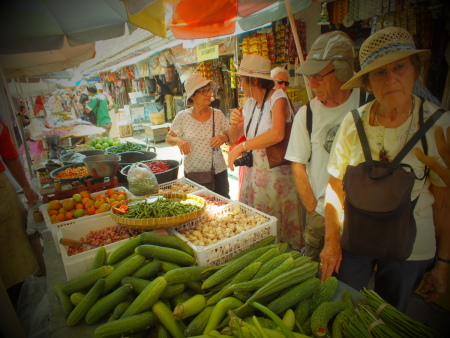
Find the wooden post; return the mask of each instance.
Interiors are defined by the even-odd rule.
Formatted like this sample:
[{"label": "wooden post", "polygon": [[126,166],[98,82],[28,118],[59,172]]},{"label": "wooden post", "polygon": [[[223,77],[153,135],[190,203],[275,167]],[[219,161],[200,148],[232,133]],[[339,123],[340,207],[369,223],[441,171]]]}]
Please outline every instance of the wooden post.
[{"label": "wooden post", "polygon": [[[294,38],[295,43],[300,62],[300,66],[304,61],[303,54],[301,46],[297,32],[297,30],[295,22],[290,4],[289,0],[284,0],[285,2],[286,7],[289,20]],[[313,95],[311,89],[309,86],[309,79],[305,76],[303,76],[305,82],[308,98],[310,101],[313,97]]]}]

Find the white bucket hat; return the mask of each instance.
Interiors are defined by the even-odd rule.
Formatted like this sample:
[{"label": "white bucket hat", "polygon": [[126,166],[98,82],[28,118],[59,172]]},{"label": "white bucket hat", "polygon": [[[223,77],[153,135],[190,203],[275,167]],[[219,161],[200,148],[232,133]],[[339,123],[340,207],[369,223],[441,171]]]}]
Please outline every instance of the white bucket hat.
[{"label": "white bucket hat", "polygon": [[190,75],[189,75],[184,84],[185,89],[187,98],[188,99],[192,96],[193,96],[196,90],[206,86],[206,85],[210,84],[211,88],[214,89],[216,88],[216,84],[214,81],[205,79],[198,73],[194,73]]},{"label": "white bucket hat", "polygon": [[277,80],[270,76],[272,67],[271,66],[271,62],[270,60],[258,55],[245,55],[242,59],[239,68],[237,72],[229,72],[231,73],[242,76],[254,77],[259,78],[271,80]]},{"label": "white bucket hat", "polygon": [[378,31],[366,39],[360,49],[359,55],[361,70],[356,74],[340,88],[344,90],[354,88],[363,87],[363,75],[388,64],[414,54],[418,54],[422,63],[427,60],[431,53],[431,50],[417,50],[412,37],[408,31],[399,27],[388,27]]}]

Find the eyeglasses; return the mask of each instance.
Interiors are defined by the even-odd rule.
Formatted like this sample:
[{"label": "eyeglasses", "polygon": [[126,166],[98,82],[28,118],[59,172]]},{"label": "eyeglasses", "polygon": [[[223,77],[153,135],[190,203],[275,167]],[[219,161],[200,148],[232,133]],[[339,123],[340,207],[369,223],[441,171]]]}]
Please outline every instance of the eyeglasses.
[{"label": "eyeglasses", "polygon": [[207,95],[213,92],[213,89],[211,88],[204,88],[206,89],[201,89],[196,91],[195,93],[199,93],[203,95]]},{"label": "eyeglasses", "polygon": [[281,85],[285,84],[287,88],[290,84],[290,83],[289,81],[277,80],[277,82],[280,86]]},{"label": "eyeglasses", "polygon": [[[412,64],[413,63],[410,62],[406,63],[402,63],[398,64],[391,69],[392,73],[397,76],[401,76],[405,75],[412,65]],[[389,71],[389,70],[385,69],[381,69],[379,70],[373,71],[369,73],[369,76],[372,80],[377,81],[384,81],[386,78]]]},{"label": "eyeglasses", "polygon": [[324,77],[325,77],[330,74],[336,71],[334,70],[336,69],[334,69],[329,72],[323,75],[319,74],[310,75],[306,75],[306,76],[310,81],[313,77],[314,80],[319,81],[323,81]]}]

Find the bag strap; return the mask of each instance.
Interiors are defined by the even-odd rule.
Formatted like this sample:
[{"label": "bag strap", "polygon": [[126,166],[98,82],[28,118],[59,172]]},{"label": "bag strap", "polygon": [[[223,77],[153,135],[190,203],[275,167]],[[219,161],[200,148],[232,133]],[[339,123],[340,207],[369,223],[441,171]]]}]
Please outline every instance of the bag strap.
[{"label": "bag strap", "polygon": [[366,135],[360,116],[359,111],[355,109],[351,111],[356,127],[361,144],[365,159],[366,162],[372,162],[373,160],[371,154],[370,149]]},{"label": "bag strap", "polygon": [[406,156],[419,140],[425,140],[425,145],[423,142],[422,144],[424,147],[424,153],[427,154],[427,147],[426,138],[424,137],[426,133],[445,112],[445,110],[441,109],[436,110],[427,120],[426,122],[423,122],[423,102],[419,112],[419,120],[422,124],[419,129],[406,144],[393,160],[392,162],[400,163],[402,159]]},{"label": "bag strap", "polygon": [[[254,136],[252,137],[255,137],[257,133],[262,116],[265,103],[265,102],[270,91],[270,89],[266,89],[266,91],[263,100],[259,116],[256,127],[255,128]],[[251,117],[247,125],[246,131],[246,135],[248,135],[249,130],[257,104],[257,101],[254,106]]]},{"label": "bag strap", "polygon": [[[212,110],[213,125],[212,130],[213,138],[215,135],[215,115],[214,108],[211,108]],[[214,169],[214,148],[212,148],[212,165],[211,167],[213,171]]]}]

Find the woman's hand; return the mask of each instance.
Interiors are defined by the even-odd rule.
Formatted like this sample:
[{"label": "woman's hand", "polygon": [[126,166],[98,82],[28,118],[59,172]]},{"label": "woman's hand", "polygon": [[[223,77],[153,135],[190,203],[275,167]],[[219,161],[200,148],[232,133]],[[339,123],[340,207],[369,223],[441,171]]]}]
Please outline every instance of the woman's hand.
[{"label": "woman's hand", "polygon": [[237,126],[242,123],[244,122],[244,117],[242,111],[243,111],[243,107],[239,107],[241,108],[235,108],[231,110],[230,119],[230,125],[233,126]]},{"label": "woman's hand", "polygon": [[210,141],[210,146],[213,148],[217,149],[227,141],[227,136],[225,135],[216,135],[218,136],[214,136]]},{"label": "woman's hand", "polygon": [[189,143],[185,140],[179,137],[178,136],[177,145],[179,148],[182,155],[188,155],[192,152],[191,151]]},{"label": "woman's hand", "polygon": [[241,156],[241,155],[244,151],[242,144],[240,144],[234,148],[228,155],[228,166],[230,169],[230,170],[234,171],[234,163],[237,158]]},{"label": "woman's hand", "polygon": [[424,300],[427,302],[435,301],[441,296],[445,294],[447,288],[448,264],[442,262],[436,261],[435,265],[431,271],[425,275],[424,282],[420,292],[425,295]]}]

